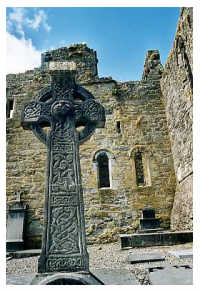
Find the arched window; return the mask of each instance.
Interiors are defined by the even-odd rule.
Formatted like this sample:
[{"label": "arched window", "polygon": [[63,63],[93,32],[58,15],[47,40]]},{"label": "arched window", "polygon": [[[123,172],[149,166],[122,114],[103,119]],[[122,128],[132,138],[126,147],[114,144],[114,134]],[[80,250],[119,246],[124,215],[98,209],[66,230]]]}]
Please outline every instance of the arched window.
[{"label": "arched window", "polygon": [[150,155],[147,150],[146,150],[144,145],[137,145],[133,147],[129,155],[131,155],[128,157],[132,158],[133,173],[134,181],[133,179],[133,184],[136,186],[142,187],[143,186],[151,186],[150,164]]},{"label": "arched window", "polygon": [[109,170],[109,159],[106,153],[107,152],[102,152],[104,153],[100,153],[97,158],[98,170],[98,184],[99,188],[106,187],[110,187]]},{"label": "arched window", "polygon": [[95,170],[97,174],[98,188],[113,188],[115,184],[113,184],[112,173],[112,168],[114,164],[114,157],[112,153],[107,150],[103,149],[101,149],[96,152],[93,157],[93,161],[95,168]]},{"label": "arched window", "polygon": [[135,168],[136,176],[136,184],[139,186],[144,185],[145,181],[144,180],[144,172],[142,158],[142,153],[139,151],[138,151],[134,153]]}]

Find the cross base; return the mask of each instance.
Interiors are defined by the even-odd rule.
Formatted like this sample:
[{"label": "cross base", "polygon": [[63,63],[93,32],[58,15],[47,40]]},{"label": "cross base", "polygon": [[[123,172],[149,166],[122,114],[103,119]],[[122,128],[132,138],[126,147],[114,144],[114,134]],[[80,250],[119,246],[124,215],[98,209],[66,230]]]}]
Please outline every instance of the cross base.
[{"label": "cross base", "polygon": [[56,273],[40,273],[36,274],[35,278],[32,280],[31,285],[103,285],[105,284],[94,275],[90,272],[84,271],[80,272],[74,272],[66,273],[68,272]]}]

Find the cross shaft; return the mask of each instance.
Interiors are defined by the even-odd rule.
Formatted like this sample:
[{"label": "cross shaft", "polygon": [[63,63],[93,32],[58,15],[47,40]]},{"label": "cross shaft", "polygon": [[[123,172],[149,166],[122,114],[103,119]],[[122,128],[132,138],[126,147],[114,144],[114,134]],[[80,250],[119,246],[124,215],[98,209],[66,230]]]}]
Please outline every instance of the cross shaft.
[{"label": "cross shaft", "polygon": [[[75,83],[74,78],[74,72],[60,70],[50,71],[52,79],[51,87],[43,89],[35,101],[25,104],[22,116],[22,126],[26,129],[31,129],[36,136],[47,146],[47,165],[44,216],[44,227],[42,249],[38,265],[38,271],[41,273],[67,271],[71,272],[76,271],[89,270],[89,260],[86,245],[83,194],[81,180],[81,173],[79,155],[79,145],[93,133],[96,127],[103,127],[105,122],[105,115],[104,108],[94,100],[94,97],[87,91]],[[42,128],[50,123],[50,130],[47,135]],[[79,133],[76,129],[76,125],[81,125],[85,128]]]}]

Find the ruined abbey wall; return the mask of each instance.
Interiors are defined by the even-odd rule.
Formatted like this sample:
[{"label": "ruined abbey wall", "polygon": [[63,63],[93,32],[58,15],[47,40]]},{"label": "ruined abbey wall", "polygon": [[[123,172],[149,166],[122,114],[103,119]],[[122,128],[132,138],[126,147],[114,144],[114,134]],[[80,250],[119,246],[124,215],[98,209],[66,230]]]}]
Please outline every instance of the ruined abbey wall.
[{"label": "ruined abbey wall", "polygon": [[161,81],[161,88],[165,104],[169,131],[172,149],[175,173],[176,173],[177,185],[176,193],[171,218],[171,228],[175,230],[191,230],[193,217],[192,206],[193,202],[192,197],[192,189],[193,169],[192,164],[193,160],[192,143],[192,133],[193,87],[193,62],[192,58],[193,54],[193,21],[192,8],[182,8],[174,42],[173,47],[167,60]]},{"label": "ruined abbey wall", "polygon": [[[45,146],[29,131],[23,130],[20,124],[20,119],[23,103],[34,99],[39,89],[51,84],[48,71],[51,64],[58,66],[63,62],[74,62],[78,71],[76,81],[92,93],[96,99],[106,108],[106,121],[105,128],[96,130],[89,140],[80,146],[80,154],[85,207],[86,229],[88,243],[107,242],[117,240],[120,233],[134,233],[138,228],[139,220],[145,207],[153,207],[156,213],[156,217],[161,219],[161,226],[169,229],[171,212],[173,205],[176,184],[171,147],[168,131],[165,109],[160,88],[160,80],[163,69],[160,63],[159,51],[148,51],[145,62],[143,75],[141,81],[117,82],[111,78],[98,78],[96,53],[84,44],[80,44],[67,48],[48,52],[42,56],[42,67],[37,69],[18,74],[8,74],[7,79],[7,200],[8,204],[16,200],[17,192],[21,192],[21,200],[28,204],[26,228],[26,242],[28,247],[39,247],[41,243],[41,236],[43,221],[43,213],[46,151]],[[107,153],[109,169],[109,186],[101,186],[99,182],[99,155]],[[141,159],[138,165],[136,158],[139,152]],[[13,113],[10,112],[13,99]],[[138,178],[138,168],[140,168],[140,177]],[[86,76],[84,70],[88,71]]]},{"label": "ruined abbey wall", "polygon": [[[103,243],[117,240],[120,233],[134,233],[138,228],[144,207],[151,207],[155,209],[156,217],[161,219],[161,227],[176,230],[192,230],[192,107],[193,103],[192,25],[192,8],[182,8],[173,46],[163,71],[158,50],[148,51],[146,57],[141,81],[117,82],[110,77],[98,78],[97,54],[85,44],[78,44],[43,53],[41,67],[19,74],[8,74],[7,79],[7,204],[14,202],[20,192],[22,202],[28,204],[25,238],[27,247],[40,247],[43,222],[43,213],[45,178],[46,148],[31,132],[23,130],[20,123],[23,103],[34,99],[40,89],[50,85],[50,79],[49,70],[61,68],[67,64],[77,70],[76,81],[93,94],[96,100],[104,106],[106,111],[106,123],[104,129],[96,129],[95,133],[85,142],[80,147],[80,154],[85,208],[86,230],[88,243]],[[106,154],[107,160],[107,185],[102,185],[100,174],[100,164],[105,167],[102,159]]]}]

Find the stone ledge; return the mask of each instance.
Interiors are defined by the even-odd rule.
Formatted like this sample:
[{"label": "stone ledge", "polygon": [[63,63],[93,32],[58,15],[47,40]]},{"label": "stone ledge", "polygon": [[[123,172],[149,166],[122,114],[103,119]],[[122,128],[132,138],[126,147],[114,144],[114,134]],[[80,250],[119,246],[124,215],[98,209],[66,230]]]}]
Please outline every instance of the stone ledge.
[{"label": "stone ledge", "polygon": [[139,247],[159,246],[170,245],[181,244],[194,241],[193,240],[193,232],[189,231],[177,232],[172,232],[168,231],[166,232],[162,232],[143,234],[122,234],[120,235],[121,245],[121,249]]}]

